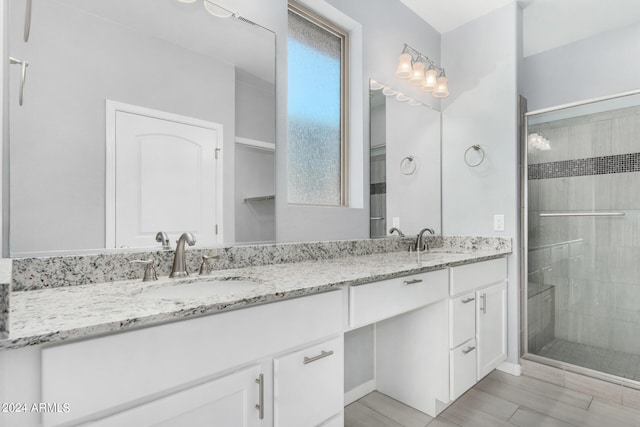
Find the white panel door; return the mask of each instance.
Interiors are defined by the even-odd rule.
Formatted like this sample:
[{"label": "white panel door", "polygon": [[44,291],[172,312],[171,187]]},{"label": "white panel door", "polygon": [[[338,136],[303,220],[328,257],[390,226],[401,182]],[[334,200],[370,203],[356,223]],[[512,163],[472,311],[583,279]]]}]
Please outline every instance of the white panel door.
[{"label": "white panel door", "polygon": [[162,427],[208,427],[212,426],[237,427],[257,427],[262,425],[256,405],[259,401],[259,386],[256,382],[261,372],[261,367],[257,365],[247,369],[216,380],[211,381],[153,401],[96,422],[86,424],[87,427],[115,427],[130,426],[143,427],[147,426]]},{"label": "white panel door", "polygon": [[177,121],[157,118],[142,114],[120,111],[115,111],[115,228],[115,247],[146,247],[157,246],[154,235],[159,231],[166,231],[173,240],[186,230],[194,233],[199,246],[209,246],[218,243],[216,236],[217,211],[216,172],[216,149],[219,145],[221,129],[213,129]]},{"label": "white panel door", "polygon": [[506,281],[477,291],[476,292],[477,337],[478,359],[478,380],[480,380],[494,369],[506,359],[506,342],[507,338],[506,329],[507,303],[506,292]]}]

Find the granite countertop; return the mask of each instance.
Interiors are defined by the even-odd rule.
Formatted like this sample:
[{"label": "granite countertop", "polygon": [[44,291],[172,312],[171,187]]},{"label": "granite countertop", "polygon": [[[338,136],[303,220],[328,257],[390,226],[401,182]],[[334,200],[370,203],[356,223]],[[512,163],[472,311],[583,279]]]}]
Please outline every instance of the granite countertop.
[{"label": "granite countertop", "polygon": [[[137,327],[190,318],[198,315],[209,314],[331,290],[342,286],[355,285],[501,257],[510,253],[510,249],[495,250],[491,249],[452,253],[435,251],[421,254],[419,258],[406,252],[393,252],[291,263],[218,270],[207,276],[193,276],[183,279],[171,279],[163,277],[154,282],[143,282],[139,279],[105,283],[16,292],[11,294],[11,325],[9,337],[0,341],[0,348],[16,348],[46,343],[51,343],[126,330]],[[257,283],[227,290],[212,297],[181,297],[163,298],[147,294],[150,290],[182,283],[217,279],[248,279]]]}]

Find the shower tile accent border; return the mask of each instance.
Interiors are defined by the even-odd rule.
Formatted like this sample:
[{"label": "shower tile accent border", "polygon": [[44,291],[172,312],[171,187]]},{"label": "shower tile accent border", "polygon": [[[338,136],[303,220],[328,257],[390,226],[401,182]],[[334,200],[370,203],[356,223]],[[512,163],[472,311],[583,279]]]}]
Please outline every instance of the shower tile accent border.
[{"label": "shower tile accent border", "polygon": [[632,153],[628,154],[624,154],[560,161],[528,165],[528,179],[533,180],[597,175],[632,172],[636,172],[640,171],[640,153]]},{"label": "shower tile accent border", "polygon": [[373,195],[386,194],[386,182],[379,182],[381,183],[376,183],[370,184],[370,194]]},{"label": "shower tile accent border", "polygon": [[[159,276],[167,276],[170,272],[175,251],[149,250],[143,251],[21,258],[13,259],[12,291],[24,291],[135,279],[142,277],[143,267],[130,265],[130,261],[135,260],[153,259]],[[209,270],[217,270],[327,259],[348,256],[356,256],[380,253],[406,251],[415,237],[297,243],[280,243],[276,244],[214,248],[190,249],[186,251],[187,271],[194,272],[198,271],[203,255],[213,256],[217,255],[221,258],[209,262]],[[495,237],[426,236],[430,249],[442,250],[450,252],[464,252],[478,250],[500,250],[511,249],[511,239]]]}]

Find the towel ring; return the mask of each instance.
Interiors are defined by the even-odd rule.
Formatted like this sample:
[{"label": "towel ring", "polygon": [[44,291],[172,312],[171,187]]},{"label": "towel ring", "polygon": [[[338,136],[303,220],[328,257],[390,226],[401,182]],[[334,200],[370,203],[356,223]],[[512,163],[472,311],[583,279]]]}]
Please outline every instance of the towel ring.
[{"label": "towel ring", "polygon": [[417,166],[417,160],[413,157],[415,156],[407,156],[402,159],[400,163],[400,170],[402,174],[406,175],[410,175],[414,173],[415,173]]},{"label": "towel ring", "polygon": [[[485,156],[485,152],[483,148],[479,145],[475,144],[469,147],[468,147],[464,154],[464,160],[466,165],[470,167],[476,167],[480,165],[484,160]],[[467,159],[467,156],[468,152],[472,149],[476,151],[480,151],[482,156],[478,162],[474,164],[470,163]]]}]

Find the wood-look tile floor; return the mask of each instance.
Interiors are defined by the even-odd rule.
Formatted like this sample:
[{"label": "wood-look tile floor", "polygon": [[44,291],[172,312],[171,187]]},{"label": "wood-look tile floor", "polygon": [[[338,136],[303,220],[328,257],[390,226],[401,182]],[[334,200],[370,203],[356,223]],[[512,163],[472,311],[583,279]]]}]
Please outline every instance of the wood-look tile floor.
[{"label": "wood-look tile floor", "polygon": [[581,393],[526,376],[515,377],[495,370],[461,397],[435,419],[378,392],[374,392],[345,407],[345,427],[488,427],[584,427],[624,427],[631,426],[640,427],[640,410],[601,401],[587,394]]}]

